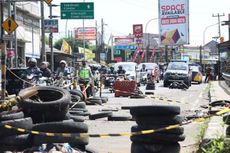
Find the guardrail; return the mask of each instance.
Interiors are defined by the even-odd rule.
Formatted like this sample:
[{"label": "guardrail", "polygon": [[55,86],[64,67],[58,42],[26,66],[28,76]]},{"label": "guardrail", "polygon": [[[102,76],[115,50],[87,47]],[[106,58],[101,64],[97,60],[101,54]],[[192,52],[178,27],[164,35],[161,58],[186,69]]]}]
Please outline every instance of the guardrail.
[{"label": "guardrail", "polygon": [[230,86],[230,73],[224,72],[222,72],[222,77],[224,78],[227,85]]}]

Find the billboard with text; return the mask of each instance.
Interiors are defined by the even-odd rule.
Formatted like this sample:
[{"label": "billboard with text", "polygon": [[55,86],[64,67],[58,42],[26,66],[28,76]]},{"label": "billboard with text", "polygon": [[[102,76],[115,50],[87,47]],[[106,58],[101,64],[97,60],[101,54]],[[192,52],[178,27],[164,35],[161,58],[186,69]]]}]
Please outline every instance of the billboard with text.
[{"label": "billboard with text", "polygon": [[75,38],[79,40],[84,40],[82,39],[89,40],[96,40],[96,28],[94,27],[82,27],[75,29]]},{"label": "billboard with text", "polygon": [[161,40],[161,44],[166,45],[175,45],[188,44],[189,42],[189,0],[159,0],[159,18],[160,20],[159,24]]}]

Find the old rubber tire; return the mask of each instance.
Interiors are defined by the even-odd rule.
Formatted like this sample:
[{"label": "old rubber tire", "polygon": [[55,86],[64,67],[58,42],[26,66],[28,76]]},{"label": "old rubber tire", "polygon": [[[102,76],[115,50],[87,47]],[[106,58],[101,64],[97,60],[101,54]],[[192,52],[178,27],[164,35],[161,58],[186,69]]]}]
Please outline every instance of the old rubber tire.
[{"label": "old rubber tire", "polygon": [[104,118],[107,117],[112,116],[112,112],[100,112],[102,113],[91,114],[89,117],[90,120],[95,120],[100,118]]},{"label": "old rubber tire", "polygon": [[70,115],[70,119],[74,120],[76,122],[84,122],[85,120],[86,119],[82,116],[76,116]]},{"label": "old rubber tire", "polygon": [[70,102],[70,108],[74,105],[73,109],[74,108],[86,108],[86,106],[85,102],[79,102],[76,104],[72,102],[71,104]]},{"label": "old rubber tire", "polygon": [[153,116],[159,115],[157,116],[164,115],[176,115],[180,114],[180,107],[176,106],[160,105],[150,105],[148,106],[134,106],[130,108],[130,111],[131,115],[136,116],[151,116],[155,115]]},{"label": "old rubber tire", "polygon": [[[88,126],[85,124],[81,122],[74,122],[70,120],[66,120],[68,121],[57,122],[53,122],[45,123],[38,124],[33,127],[32,130],[37,131],[43,132],[60,133],[70,133],[74,134],[83,133],[87,133],[88,131]],[[88,138],[79,138],[74,136],[72,137],[63,137],[59,135],[54,136],[50,137],[45,136],[41,135],[33,135],[34,144],[36,145],[40,145],[46,143],[72,143],[82,145],[87,145],[88,143]]]},{"label": "old rubber tire", "polygon": [[18,119],[12,120],[2,121],[0,124],[0,135],[1,137],[6,136],[10,136],[18,134],[25,134],[26,132],[25,133],[16,131],[17,130],[11,129],[7,129],[3,126],[6,125],[10,125],[16,128],[20,128],[24,129],[31,130],[33,126],[33,123],[31,118],[21,118],[23,119]]},{"label": "old rubber tire", "polygon": [[76,90],[72,90],[68,91],[70,92],[70,94],[79,96],[83,102],[84,101],[86,100],[86,99],[82,91],[80,90],[74,89]]},{"label": "old rubber tire", "polygon": [[145,143],[149,144],[156,143],[168,144],[177,142],[182,141],[186,140],[185,139],[185,135],[181,135],[161,133],[151,133],[153,134],[139,135],[131,136],[130,138],[132,142],[141,143]]},{"label": "old rubber tire", "polygon": [[24,113],[22,112],[14,112],[16,113],[11,113],[0,115],[0,121],[11,120],[24,118]]},{"label": "old rubber tire", "polygon": [[181,148],[179,143],[173,143],[171,144],[166,144],[164,145],[159,153],[180,153]]},{"label": "old rubber tire", "polygon": [[124,110],[129,110],[133,107],[135,106],[121,106],[121,109]]},{"label": "old rubber tire", "polygon": [[146,97],[143,95],[135,94],[131,94],[130,98],[133,99],[144,99]]},{"label": "old rubber tire", "polygon": [[100,97],[102,101],[102,103],[107,103],[108,101],[108,97]]},{"label": "old rubber tire", "polygon": [[140,125],[168,125],[181,124],[184,119],[182,116],[177,115],[173,116],[172,115],[168,116],[139,116],[135,117],[136,121],[137,124]]},{"label": "old rubber tire", "polygon": [[74,108],[70,110],[73,111],[78,111],[87,112],[89,111],[85,108]]},{"label": "old rubber tire", "polygon": [[102,100],[100,99],[90,99],[92,100],[88,100],[86,104],[89,105],[102,105]]},{"label": "old rubber tire", "polygon": [[230,134],[230,127],[229,125],[226,129],[226,135],[229,136]]},{"label": "old rubber tire", "polygon": [[130,116],[117,116],[113,115],[108,117],[108,121],[131,121],[132,117]]},{"label": "old rubber tire", "polygon": [[228,113],[224,115],[223,118],[223,122],[228,125],[230,125],[230,113]]},{"label": "old rubber tire", "polygon": [[16,135],[4,137],[0,139],[0,146],[4,145],[7,146],[27,146],[27,147],[31,145],[30,143],[31,141],[29,137],[29,134],[24,134],[20,135]]},{"label": "old rubber tire", "polygon": [[132,143],[131,146],[131,153],[155,153],[155,152],[157,153],[162,149],[163,145],[161,144],[146,144],[136,143]]},{"label": "old rubber tire", "polygon": [[[69,108],[69,104],[71,100],[70,93],[66,90],[61,88],[45,86],[39,86],[37,87],[36,87],[38,91],[38,95],[32,97],[28,99],[24,99],[23,101],[19,103],[19,107],[22,108],[25,115],[26,116],[32,117],[32,118],[35,123],[53,121],[59,121],[64,119],[67,112]],[[19,96],[22,96],[28,93],[32,88],[27,88],[25,89],[24,89],[19,92]],[[36,100],[37,96],[41,99],[41,102],[37,102]]]},{"label": "old rubber tire", "polygon": [[80,111],[69,111],[69,113],[73,116],[89,116],[91,114],[87,111],[88,112]]},{"label": "old rubber tire", "polygon": [[[169,126],[167,125],[156,125],[154,126],[150,125],[146,124],[148,125],[135,126],[137,125],[131,127],[131,131],[134,132],[138,132],[148,130],[155,130],[163,128]],[[175,134],[179,135],[184,134],[184,128],[182,127],[178,127],[173,129],[167,130],[165,130],[157,132],[158,133],[163,133],[168,134],[166,133],[171,134]]]}]

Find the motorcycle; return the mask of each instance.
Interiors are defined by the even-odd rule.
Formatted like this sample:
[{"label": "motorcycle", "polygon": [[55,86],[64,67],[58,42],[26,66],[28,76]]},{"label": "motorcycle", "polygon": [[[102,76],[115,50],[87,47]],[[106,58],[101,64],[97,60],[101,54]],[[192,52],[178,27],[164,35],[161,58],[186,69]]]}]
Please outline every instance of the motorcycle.
[{"label": "motorcycle", "polygon": [[24,82],[23,87],[24,88],[30,87],[32,86],[36,86],[34,85],[39,86],[46,86],[47,84],[47,82],[48,78],[44,77],[40,76],[42,75],[33,74],[30,74],[26,75],[26,81],[28,82]]},{"label": "motorcycle", "polygon": [[112,74],[110,74],[106,76],[105,81],[104,83],[105,87],[109,88],[109,90],[112,94],[113,91],[114,93],[113,86],[116,80],[117,76],[118,75]]}]

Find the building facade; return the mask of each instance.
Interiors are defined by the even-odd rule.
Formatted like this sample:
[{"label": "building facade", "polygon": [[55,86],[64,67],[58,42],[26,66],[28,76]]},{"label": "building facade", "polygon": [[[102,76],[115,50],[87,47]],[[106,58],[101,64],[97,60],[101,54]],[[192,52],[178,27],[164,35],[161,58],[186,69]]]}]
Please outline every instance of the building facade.
[{"label": "building facade", "polygon": [[[12,41],[12,47],[16,52],[17,50],[17,57],[12,57],[9,59],[8,57],[8,61],[12,67],[12,64],[16,65],[16,58],[18,59],[17,65],[24,65],[25,67],[27,59],[31,57],[34,57],[38,59],[40,58],[40,42],[41,44],[40,37],[40,18],[41,20],[40,13],[40,2],[15,2],[15,7],[12,3],[10,8],[9,10],[9,5],[8,3],[4,3],[4,20],[8,18],[9,16],[9,12],[11,12],[11,15],[14,19],[18,25],[17,29],[11,34],[14,35],[14,39]],[[11,48],[11,47],[8,42],[7,44],[7,48]],[[17,49],[15,48],[16,44],[15,40],[17,40]],[[6,31],[5,34],[7,34]]]}]

